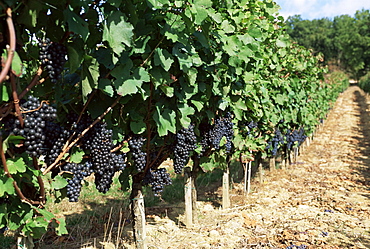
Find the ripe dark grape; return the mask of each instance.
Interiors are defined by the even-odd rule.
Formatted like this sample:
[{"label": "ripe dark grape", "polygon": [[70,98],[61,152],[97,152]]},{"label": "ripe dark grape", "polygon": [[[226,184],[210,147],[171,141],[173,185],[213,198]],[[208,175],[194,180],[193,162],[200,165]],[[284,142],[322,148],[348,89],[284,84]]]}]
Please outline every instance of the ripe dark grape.
[{"label": "ripe dark grape", "polygon": [[80,195],[81,190],[82,186],[82,180],[93,172],[91,162],[87,161],[86,163],[80,164],[72,163],[68,163],[64,165],[63,170],[66,171],[70,172],[73,174],[73,178],[68,180],[67,191],[67,198],[68,196],[70,202],[77,202]]},{"label": "ripe dark grape", "polygon": [[258,127],[258,123],[253,121],[252,121],[248,123],[247,127],[250,129],[257,128]]},{"label": "ripe dark grape", "polygon": [[13,116],[8,116],[4,122],[5,128],[8,132],[17,135],[24,137],[24,142],[22,147],[18,148],[17,152],[21,153],[25,151],[30,155],[36,157],[42,155],[45,149],[45,142],[48,138],[45,132],[45,128],[48,122],[54,121],[56,118],[56,109],[43,102],[41,102],[37,97],[29,96],[27,101],[22,101],[20,105],[22,112],[22,116],[24,121],[24,125],[25,126],[21,127],[19,119]]},{"label": "ripe dark grape", "polygon": [[175,173],[179,174],[183,171],[182,170],[187,163],[191,154],[189,153],[197,148],[196,143],[197,142],[196,137],[194,131],[194,125],[190,125],[189,128],[182,128],[176,135],[176,140],[174,148],[174,169]]},{"label": "ripe dark grape", "polygon": [[255,130],[254,129],[258,127],[258,123],[254,121],[250,121],[250,122],[246,124],[247,134],[248,135],[253,134],[251,135],[256,135],[251,133]]},{"label": "ripe dark grape", "polygon": [[227,113],[223,119],[223,135],[225,136],[226,140],[225,149],[226,147],[226,152],[229,153],[231,152],[233,144],[232,143],[233,138],[234,136],[234,132],[233,127],[232,118],[230,113]]},{"label": "ripe dark grape", "polygon": [[150,185],[155,196],[159,196],[160,194],[163,190],[164,186],[173,184],[169,174],[166,170],[165,168],[159,168],[155,170],[150,169],[146,174],[143,180],[143,184],[146,185]]},{"label": "ripe dark grape", "polygon": [[292,131],[288,129],[286,135],[287,150],[291,150],[294,145],[299,145],[304,142],[304,141],[307,137],[305,134],[304,128],[300,128],[299,130],[294,130]]},{"label": "ripe dark grape", "polygon": [[67,141],[71,134],[71,131],[68,130],[64,128],[58,124],[51,122],[46,122],[45,131],[45,135],[47,139],[45,141],[45,149],[44,147],[45,153],[45,162],[49,165],[53,163],[57,158],[62,151],[63,146],[65,145]]},{"label": "ripe dark grape", "polygon": [[270,151],[272,155],[272,156],[276,156],[277,152],[280,147],[284,142],[284,138],[280,130],[278,129],[276,129],[273,137],[271,138],[266,147],[266,151]]},{"label": "ripe dark grape", "polygon": [[45,39],[39,43],[40,51],[39,58],[46,71],[47,71],[52,83],[56,83],[60,78],[61,80],[61,72],[63,71],[64,65],[66,61],[67,50],[65,46],[61,44],[52,42],[51,43],[50,39]]},{"label": "ripe dark grape", "polygon": [[82,146],[85,150],[89,151],[90,158],[95,176],[95,183],[96,187],[99,192],[106,193],[109,189],[113,181],[113,177],[116,172],[125,168],[125,154],[115,154],[110,151],[114,146],[112,140],[112,130],[106,128],[106,124],[97,123],[94,127],[92,127],[86,137],[86,140]]},{"label": "ripe dark grape", "polygon": [[215,118],[215,121],[213,125],[206,125],[201,128],[201,133],[202,139],[200,143],[202,147],[201,155],[209,148],[220,149],[220,144],[223,137],[226,137],[226,142],[225,147],[227,154],[231,152],[233,146],[232,141],[234,134],[231,113],[227,113],[224,117],[219,116]]},{"label": "ripe dark grape", "polygon": [[146,153],[142,151],[142,148],[146,139],[140,136],[133,136],[129,141],[129,146],[133,161],[138,171],[143,171],[145,167],[146,163]]}]

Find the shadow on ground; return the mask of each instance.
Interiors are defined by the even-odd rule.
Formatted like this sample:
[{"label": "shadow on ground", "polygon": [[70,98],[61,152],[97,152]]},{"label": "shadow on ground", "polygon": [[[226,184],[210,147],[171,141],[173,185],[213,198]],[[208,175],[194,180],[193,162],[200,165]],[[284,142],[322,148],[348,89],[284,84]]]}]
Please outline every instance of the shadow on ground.
[{"label": "shadow on ground", "polygon": [[[370,104],[367,103],[370,101],[365,94],[359,91],[354,92],[355,97],[355,101],[357,104],[357,109],[360,113],[359,117],[360,121],[356,129],[361,133],[362,137],[353,137],[358,140],[357,149],[360,153],[356,155],[354,159],[355,161],[352,166],[354,170],[353,174],[359,174],[364,177],[356,178],[356,182],[364,186],[370,191]],[[366,197],[370,198],[370,195],[363,193]]]}]

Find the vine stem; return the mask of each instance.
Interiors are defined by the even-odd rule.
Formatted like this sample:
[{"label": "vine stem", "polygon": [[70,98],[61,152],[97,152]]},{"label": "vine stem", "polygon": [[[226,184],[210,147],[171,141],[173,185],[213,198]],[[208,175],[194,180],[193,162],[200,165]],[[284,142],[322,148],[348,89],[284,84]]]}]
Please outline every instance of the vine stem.
[{"label": "vine stem", "polygon": [[144,66],[151,57],[155,51],[163,41],[165,37],[164,35],[155,47],[151,52],[149,55],[143,62],[140,66],[140,67]]},{"label": "vine stem", "polygon": [[13,101],[17,117],[20,122],[20,126],[23,127],[24,125],[24,119],[23,119],[19,104],[19,100],[17,92],[15,79],[15,75],[11,73],[10,76],[12,92],[13,97]]},{"label": "vine stem", "polygon": [[6,12],[7,16],[6,20],[9,32],[9,43],[10,45],[8,49],[7,50],[7,59],[3,68],[0,74],[0,84],[4,81],[10,69],[12,61],[13,61],[14,54],[16,47],[16,37],[14,25],[12,19],[12,12],[10,8],[7,8]]},{"label": "vine stem", "polygon": [[[164,34],[161,39],[157,44],[155,47],[151,52],[148,57],[144,60],[142,64],[140,64],[140,67],[144,66],[151,57],[152,56],[154,52],[159,46],[163,41],[165,37]],[[178,17],[176,17],[176,18],[170,26],[171,28],[175,22],[176,22]]]},{"label": "vine stem", "polygon": [[38,79],[39,79],[43,71],[44,70],[40,67],[39,67],[35,75],[28,86],[19,94],[19,98],[22,99],[31,89],[33,87],[39,83],[42,83],[44,81],[43,79],[39,81]]},{"label": "vine stem", "polygon": [[63,149],[63,150],[59,155],[57,159],[46,169],[45,170],[42,174],[45,175],[53,168],[55,167],[64,156],[80,139],[97,123],[107,114],[108,114],[119,101],[122,96],[118,96],[114,103],[109,107],[108,107],[106,111],[102,114],[91,124],[83,131],[82,131],[76,139],[70,143],[67,142]]},{"label": "vine stem", "polygon": [[[83,107],[82,111],[81,111],[77,120],[75,124],[77,125],[80,121],[82,117],[83,114],[87,108],[88,105],[91,101],[97,90],[96,88],[91,94],[89,98]],[[73,134],[71,134],[67,141],[67,142],[63,148],[63,150],[66,148],[76,134],[76,131],[74,131]]]},{"label": "vine stem", "polygon": [[[45,80],[43,79],[42,78],[39,82],[38,80],[43,71],[41,67],[39,67],[35,75],[28,86],[19,94],[18,99],[22,99],[30,90],[31,88],[39,83],[41,83]],[[14,106],[14,103],[6,103],[0,107],[0,120],[9,114]]]},{"label": "vine stem", "polygon": [[17,195],[21,200],[22,201],[27,203],[31,205],[40,205],[40,202],[27,199],[22,192],[17,183],[14,179],[13,176],[11,175],[7,166],[6,160],[5,153],[3,149],[3,141],[1,135],[0,138],[0,153],[1,159],[4,169],[4,171],[8,178],[9,178],[13,179],[13,185],[17,194]]}]

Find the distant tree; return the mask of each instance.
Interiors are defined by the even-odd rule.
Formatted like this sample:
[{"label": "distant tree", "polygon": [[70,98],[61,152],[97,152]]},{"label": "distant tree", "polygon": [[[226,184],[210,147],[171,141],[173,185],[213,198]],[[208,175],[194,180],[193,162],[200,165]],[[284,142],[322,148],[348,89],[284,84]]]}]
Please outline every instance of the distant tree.
[{"label": "distant tree", "polygon": [[324,18],[311,20],[303,20],[300,15],[296,15],[289,17],[286,21],[286,29],[288,34],[299,44],[308,48],[312,49],[314,54],[322,53],[326,64],[334,65],[350,74],[353,78],[358,78],[365,74],[369,71],[370,67],[370,10],[358,10],[354,17],[347,15],[343,15],[332,18],[334,19]]}]

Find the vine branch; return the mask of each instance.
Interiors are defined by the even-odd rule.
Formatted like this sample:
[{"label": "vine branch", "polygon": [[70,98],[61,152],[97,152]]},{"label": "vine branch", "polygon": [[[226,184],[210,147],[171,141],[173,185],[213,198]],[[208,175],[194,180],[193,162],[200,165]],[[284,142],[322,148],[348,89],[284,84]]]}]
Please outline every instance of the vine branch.
[{"label": "vine branch", "polygon": [[8,178],[9,178],[13,179],[13,185],[17,194],[17,195],[21,200],[22,201],[27,203],[31,205],[38,205],[42,204],[38,201],[35,201],[27,199],[22,192],[17,183],[14,179],[13,176],[11,175],[7,166],[6,160],[5,153],[3,149],[3,141],[1,135],[0,138],[0,153],[1,159],[4,169],[4,171]]},{"label": "vine branch", "polygon": [[45,80],[43,79],[39,81],[38,79],[40,78],[40,77],[43,71],[44,70],[40,67],[39,67],[35,75],[28,86],[19,94],[19,98],[22,99],[31,89],[33,87],[39,83],[41,83]]},{"label": "vine branch", "polygon": [[6,20],[9,32],[9,43],[10,45],[7,50],[7,59],[3,68],[0,74],[0,84],[4,81],[10,69],[14,55],[14,54],[16,47],[16,37],[14,25],[12,19],[12,12],[10,8],[7,8],[6,12],[7,16]]},{"label": "vine branch", "polygon": [[17,117],[20,122],[20,126],[23,127],[24,125],[24,119],[23,119],[19,104],[19,100],[16,88],[15,75],[11,73],[10,76],[12,92],[13,97],[13,101]]},{"label": "vine branch", "polygon": [[102,114],[91,124],[83,131],[79,134],[79,135],[73,142],[69,143],[67,142],[63,150],[59,155],[55,161],[43,172],[43,175],[46,175],[51,169],[55,167],[58,163],[64,156],[80,139],[97,123],[107,114],[108,114],[119,101],[122,96],[118,96],[114,103],[109,107],[108,107],[106,111]]}]

